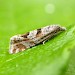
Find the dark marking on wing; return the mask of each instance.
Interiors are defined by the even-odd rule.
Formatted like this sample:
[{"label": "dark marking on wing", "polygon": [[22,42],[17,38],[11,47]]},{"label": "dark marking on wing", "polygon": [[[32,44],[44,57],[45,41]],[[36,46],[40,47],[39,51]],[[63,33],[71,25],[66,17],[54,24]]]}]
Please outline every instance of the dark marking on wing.
[{"label": "dark marking on wing", "polygon": [[28,34],[29,36],[29,31],[28,33],[21,35],[21,37],[27,38]]},{"label": "dark marking on wing", "polygon": [[25,38],[20,42],[25,41],[29,41],[31,39],[27,38]]},{"label": "dark marking on wing", "polygon": [[13,49],[13,53],[17,52],[16,51],[16,49]]},{"label": "dark marking on wing", "polygon": [[38,37],[42,36],[41,28],[36,30],[38,31],[37,32],[36,37]]},{"label": "dark marking on wing", "polygon": [[26,46],[22,44],[18,44],[16,45],[18,49],[19,47],[19,51],[22,51],[22,49],[26,49]]},{"label": "dark marking on wing", "polygon": [[37,34],[41,33],[41,28],[39,29],[37,29]]}]

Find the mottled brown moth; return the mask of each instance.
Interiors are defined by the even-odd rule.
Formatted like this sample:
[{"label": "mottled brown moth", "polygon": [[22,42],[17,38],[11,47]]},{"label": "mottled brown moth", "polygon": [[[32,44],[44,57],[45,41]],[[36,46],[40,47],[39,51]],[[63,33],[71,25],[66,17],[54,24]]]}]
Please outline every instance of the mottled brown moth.
[{"label": "mottled brown moth", "polygon": [[29,32],[25,34],[20,35],[22,34],[18,35],[16,35],[10,38],[10,47],[9,52],[10,54],[15,53],[17,53],[25,50],[34,46],[38,44],[43,43],[55,35],[57,35],[59,32],[64,31],[67,29],[64,27],[62,27],[58,25],[48,25],[50,26],[43,27]]}]

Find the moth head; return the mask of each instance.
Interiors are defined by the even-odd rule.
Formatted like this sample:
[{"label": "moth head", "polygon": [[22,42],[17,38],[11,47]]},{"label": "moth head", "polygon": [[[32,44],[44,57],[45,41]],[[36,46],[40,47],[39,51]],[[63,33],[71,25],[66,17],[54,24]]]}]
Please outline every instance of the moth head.
[{"label": "moth head", "polygon": [[61,31],[65,31],[66,29],[66,28],[61,26],[58,24],[56,25],[52,25],[53,28],[58,30]]}]

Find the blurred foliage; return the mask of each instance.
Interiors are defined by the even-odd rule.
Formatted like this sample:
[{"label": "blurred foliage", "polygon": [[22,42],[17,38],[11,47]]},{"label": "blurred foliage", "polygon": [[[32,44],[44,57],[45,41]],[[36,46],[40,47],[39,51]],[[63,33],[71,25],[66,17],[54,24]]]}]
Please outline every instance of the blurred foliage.
[{"label": "blurred foliage", "polygon": [[[66,75],[75,75],[75,69],[74,62],[75,64],[74,57],[74,51],[71,55],[71,58],[69,58],[71,51],[74,50],[75,43],[75,24],[74,26],[75,18],[75,0],[0,0],[0,75],[25,75],[23,74],[30,75],[64,75],[64,74],[67,68],[67,70]],[[9,41],[10,37],[14,35],[19,34],[25,33],[31,30],[33,30],[50,24],[60,24],[63,26],[67,27],[67,31],[62,33],[49,41],[43,46],[44,45],[39,45],[28,50],[17,54],[11,55],[8,53],[9,45]],[[71,59],[68,68],[67,66],[69,59]]]}]

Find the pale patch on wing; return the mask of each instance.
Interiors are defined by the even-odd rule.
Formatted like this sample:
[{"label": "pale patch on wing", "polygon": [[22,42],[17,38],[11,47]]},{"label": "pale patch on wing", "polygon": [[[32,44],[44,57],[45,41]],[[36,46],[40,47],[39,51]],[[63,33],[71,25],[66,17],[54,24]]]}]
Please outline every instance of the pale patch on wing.
[{"label": "pale patch on wing", "polygon": [[36,37],[37,31],[38,30],[32,30],[34,31],[30,31],[29,36],[28,34],[27,38],[32,39],[34,39]]},{"label": "pale patch on wing", "polygon": [[41,30],[42,34],[45,35],[46,35],[52,32],[53,30],[54,32],[54,27],[52,26],[45,26],[47,27],[43,27]]},{"label": "pale patch on wing", "polygon": [[15,51],[15,53],[18,53],[19,51],[18,47]]}]

